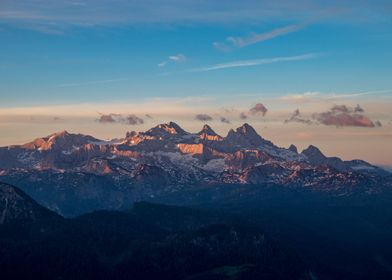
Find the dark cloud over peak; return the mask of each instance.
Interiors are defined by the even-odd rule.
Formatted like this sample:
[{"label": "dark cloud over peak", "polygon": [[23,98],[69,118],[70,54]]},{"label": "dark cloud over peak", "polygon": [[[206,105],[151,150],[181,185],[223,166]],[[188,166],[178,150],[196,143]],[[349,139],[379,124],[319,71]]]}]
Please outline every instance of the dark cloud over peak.
[{"label": "dark cloud over peak", "polygon": [[124,123],[130,125],[136,125],[143,124],[144,122],[144,120],[140,118],[133,114],[126,116],[123,120]]},{"label": "dark cloud over peak", "polygon": [[256,105],[249,110],[249,114],[253,115],[257,115],[262,114],[260,115],[265,116],[268,111],[268,109],[261,103],[257,103]]},{"label": "dark cloud over peak", "polygon": [[220,120],[222,123],[231,124],[230,120],[224,117],[220,117]]},{"label": "dark cloud over peak", "polygon": [[198,114],[195,116],[195,120],[202,121],[212,121],[213,119],[210,115],[206,114]]},{"label": "dark cloud over peak", "polygon": [[116,122],[115,115],[116,114],[103,114],[96,120],[100,123],[114,123]]},{"label": "dark cloud over peak", "polygon": [[355,108],[344,105],[334,105],[327,111],[313,114],[311,119],[302,116],[299,109],[296,109],[290,117],[290,118],[285,120],[285,123],[295,122],[299,123],[310,124],[321,124],[330,126],[343,127],[376,127],[381,127],[382,123],[379,121],[375,121],[373,122],[370,118],[363,114],[365,111],[359,104]]},{"label": "dark cloud over peak", "polygon": [[248,118],[247,114],[245,112],[241,112],[239,117],[240,117],[241,120],[244,120]]},{"label": "dark cloud over peak", "polygon": [[292,114],[290,118],[285,120],[284,122],[286,123],[295,122],[307,124],[312,124],[312,121],[303,117],[302,116],[299,109],[296,109]]},{"label": "dark cloud over peak", "polygon": [[318,113],[313,114],[313,119],[324,125],[331,125],[339,127],[351,126],[364,127],[375,127],[376,125],[371,119],[363,114],[364,110],[358,104],[355,108],[351,108],[345,105],[334,105],[329,111]]},{"label": "dark cloud over peak", "polygon": [[349,113],[353,110],[349,109],[346,105],[335,105],[329,110],[333,113]]},{"label": "dark cloud over peak", "polygon": [[365,110],[361,107],[360,106],[358,103],[357,105],[354,109],[354,112],[357,113],[363,113],[364,111]]},{"label": "dark cloud over peak", "polygon": [[144,120],[143,119],[136,116],[137,115],[132,114],[125,116],[118,114],[111,113],[109,114],[101,114],[97,121],[100,123],[106,124],[110,124],[121,123],[129,125],[134,125],[143,124]]}]

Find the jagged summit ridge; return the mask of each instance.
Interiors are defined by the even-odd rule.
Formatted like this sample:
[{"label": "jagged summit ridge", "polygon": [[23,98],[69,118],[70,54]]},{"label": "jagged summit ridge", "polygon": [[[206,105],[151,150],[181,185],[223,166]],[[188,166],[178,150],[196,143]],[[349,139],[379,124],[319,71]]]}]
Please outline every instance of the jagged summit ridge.
[{"label": "jagged summit ridge", "polygon": [[160,124],[156,126],[145,132],[146,134],[154,136],[164,136],[169,134],[174,135],[183,135],[190,134],[184,130],[177,124],[173,122],[170,122],[166,124]]},{"label": "jagged summit ridge", "polygon": [[204,186],[212,184],[240,184],[267,185],[271,184],[299,188],[310,188],[347,194],[353,191],[378,192],[381,186],[392,184],[392,179],[379,168],[361,160],[344,161],[336,157],[326,157],[316,146],[311,146],[300,153],[292,146],[288,148],[278,147],[258,134],[254,128],[248,124],[229,131],[226,137],[218,136],[211,127],[206,125],[197,133],[189,133],[173,122],[156,126],[145,132],[128,132],[125,138],[108,141],[102,141],[90,136],[65,132],[50,135],[21,146],[0,147],[0,180],[24,186],[26,191],[39,197],[57,195],[56,203],[50,206],[62,211],[70,211],[68,206],[62,206],[64,202],[63,192],[82,205],[88,200],[93,200],[93,204],[116,209],[137,200],[161,193],[172,192],[195,186]]},{"label": "jagged summit ridge", "polygon": [[202,129],[198,134],[199,135],[203,134],[204,133],[212,136],[216,136],[217,135],[216,133],[209,125],[205,124]]},{"label": "jagged summit ridge", "polygon": [[241,134],[254,136],[255,135],[259,136],[253,127],[247,123],[244,123],[242,126],[237,128],[236,131],[237,133],[241,133]]},{"label": "jagged summit ridge", "polygon": [[197,135],[201,140],[208,141],[221,141],[224,139],[214,131],[209,125],[205,124],[202,129]]},{"label": "jagged summit ridge", "polygon": [[[127,156],[134,157],[146,157],[146,153],[165,153],[200,154],[204,155],[204,159],[222,159],[227,163],[234,153],[242,150],[257,151],[263,153],[277,161],[301,162],[306,161],[311,164],[320,165],[331,165],[343,170],[347,168],[339,158],[328,158],[316,147],[311,145],[299,154],[294,144],[287,149],[277,147],[271,142],[261,137],[251,125],[246,123],[235,129],[230,129],[226,137],[221,137],[206,123],[198,133],[189,133],[174,122],[160,124],[144,132],[128,132],[125,138],[114,141],[103,141],[87,135],[70,133],[64,130],[42,138],[38,138],[32,142],[12,148],[17,150],[14,157],[8,150],[4,158],[11,160],[11,165],[0,161],[0,166],[26,167],[24,165],[34,163],[42,168],[42,162],[49,168],[58,161],[67,163],[68,159],[73,165],[76,161],[83,164],[95,157],[110,157],[114,158]],[[26,150],[51,152],[47,155],[28,154]],[[246,152],[246,157],[251,156],[251,152]]]},{"label": "jagged summit ridge", "polygon": [[98,142],[102,140],[100,140],[88,135],[80,134],[72,134],[65,130],[57,132],[41,138],[37,138],[31,142],[25,144],[21,146],[22,148],[43,150],[60,149],[71,148],[69,147],[84,145],[93,142]]},{"label": "jagged summit ridge", "polygon": [[255,148],[259,147],[263,145],[273,145],[272,142],[266,140],[260,136],[252,126],[247,123],[246,123],[236,129],[237,130],[230,129],[227,136],[226,135],[225,141],[232,144],[239,145],[246,148]]},{"label": "jagged summit ridge", "polygon": [[288,149],[289,150],[297,154],[298,154],[298,150],[296,146],[293,144],[291,144]]},{"label": "jagged summit ridge", "polygon": [[[235,130],[231,129],[225,138],[220,136],[207,124],[197,133],[189,133],[173,122],[158,125],[144,132],[128,132],[125,138],[114,141],[101,141],[91,136],[66,132],[55,133],[24,145],[0,148],[0,176],[12,174],[33,174],[37,172],[78,174],[71,176],[72,180],[84,174],[100,175],[121,186],[122,182],[132,186],[139,185],[143,190],[148,186],[160,185],[164,188],[177,188],[181,186],[210,183],[270,183],[296,185],[310,184],[308,182],[322,182],[326,185],[330,180],[343,179],[354,176],[354,178],[346,179],[353,184],[370,177],[361,177],[361,174],[383,175],[381,169],[363,161],[344,161],[336,157],[327,157],[315,146],[310,146],[299,154],[295,147],[286,148],[278,147],[258,134],[252,126],[246,123]],[[143,166],[150,166],[149,172],[139,172]],[[39,179],[58,182],[63,174],[56,179]],[[71,182],[70,185],[77,185],[81,182]],[[340,172],[347,173],[346,175],[335,175]],[[38,179],[32,175],[32,180]]]},{"label": "jagged summit ridge", "polygon": [[322,163],[326,158],[324,154],[320,151],[320,149],[313,145],[309,145],[308,148],[304,149],[302,152],[302,154],[306,156],[307,158],[313,162],[315,162]]}]

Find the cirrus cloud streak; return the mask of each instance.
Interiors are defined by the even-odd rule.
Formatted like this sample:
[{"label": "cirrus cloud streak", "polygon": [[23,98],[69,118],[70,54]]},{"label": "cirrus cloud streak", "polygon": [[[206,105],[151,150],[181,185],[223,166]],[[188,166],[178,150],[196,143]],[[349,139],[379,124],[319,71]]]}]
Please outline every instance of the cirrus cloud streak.
[{"label": "cirrus cloud streak", "polygon": [[212,65],[206,67],[196,68],[187,71],[190,72],[205,72],[210,71],[221,70],[231,68],[248,67],[262,65],[277,63],[283,62],[298,61],[308,60],[317,58],[323,55],[322,53],[308,53],[300,55],[266,58],[259,59],[245,60],[234,61],[230,62]]}]

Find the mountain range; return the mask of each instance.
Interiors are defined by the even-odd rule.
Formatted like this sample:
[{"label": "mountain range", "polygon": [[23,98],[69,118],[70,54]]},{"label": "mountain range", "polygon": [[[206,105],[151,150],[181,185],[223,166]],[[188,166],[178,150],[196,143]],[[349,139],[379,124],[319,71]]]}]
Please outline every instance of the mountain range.
[{"label": "mountain range", "polygon": [[[126,279],[130,273],[137,279],[153,278],[166,279],[261,279],[333,279],[392,279],[392,174],[362,160],[345,161],[335,157],[327,157],[316,147],[311,145],[299,153],[294,144],[287,148],[279,147],[261,136],[250,125],[245,124],[222,137],[206,124],[199,133],[189,133],[172,122],[159,125],[144,132],[128,132],[124,138],[106,141],[90,136],[62,131],[25,144],[0,148],[0,195],[0,258],[4,279],[18,279],[36,275],[41,279],[87,279]],[[159,266],[160,260],[166,260],[163,266]]]},{"label": "mountain range", "polygon": [[[374,194],[390,191],[392,184],[391,173],[361,160],[344,161],[337,157],[327,157],[316,147],[311,145],[299,153],[293,144],[288,148],[278,147],[258,134],[252,126],[245,124],[235,130],[231,129],[225,137],[219,135],[207,124],[197,133],[189,133],[173,122],[158,125],[144,132],[129,131],[124,138],[105,141],[88,135],[74,134],[63,131],[43,137],[22,145],[14,145],[0,148],[0,180],[17,185],[43,205],[63,215],[73,216],[99,209],[126,209],[136,201],[153,199],[186,190],[225,185],[232,186],[257,186],[261,188],[273,185],[299,191],[310,191],[328,193],[335,196],[361,194]],[[196,195],[193,200],[198,200]]]}]

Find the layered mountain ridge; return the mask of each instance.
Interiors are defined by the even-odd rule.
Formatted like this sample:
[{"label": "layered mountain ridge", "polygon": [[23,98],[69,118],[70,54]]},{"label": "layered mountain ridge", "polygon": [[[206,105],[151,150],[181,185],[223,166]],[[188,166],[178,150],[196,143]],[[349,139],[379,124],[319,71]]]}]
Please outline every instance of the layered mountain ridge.
[{"label": "layered mountain ridge", "polygon": [[70,219],[66,219],[41,206],[22,191],[11,185],[0,183],[0,258],[2,279],[129,279],[131,274],[133,279],[233,279],[233,273],[236,279],[261,279],[266,275],[275,279],[312,279],[311,275],[324,276],[325,274],[318,266],[311,264],[294,250],[267,236],[259,226],[225,214],[183,207],[162,205],[143,202],[135,203],[132,208],[125,211],[96,211]]},{"label": "layered mountain ridge", "polygon": [[54,220],[59,219],[59,216],[43,207],[37,203],[22,191],[8,184],[0,183],[0,225],[5,224],[10,224],[19,223],[23,224],[32,223],[39,220],[40,221]]},{"label": "layered mountain ridge", "polygon": [[[91,202],[93,208],[119,208],[141,199],[190,188],[218,184],[242,184],[261,185],[274,184],[291,188],[308,189],[333,193],[338,195],[355,193],[377,193],[389,188],[392,182],[391,175],[382,169],[360,160],[344,161],[336,157],[327,157],[315,146],[311,146],[299,153],[293,144],[288,149],[278,147],[258,134],[252,126],[245,124],[235,130],[231,129],[225,137],[218,135],[210,126],[205,125],[199,133],[189,133],[173,122],[158,125],[144,132],[131,131],[122,139],[103,141],[87,135],[69,133],[64,131],[47,136],[19,146],[0,147],[0,180],[20,185],[26,192],[45,205],[60,212],[64,211],[61,200],[72,199]],[[49,203],[47,202],[51,196],[60,196]]]}]

